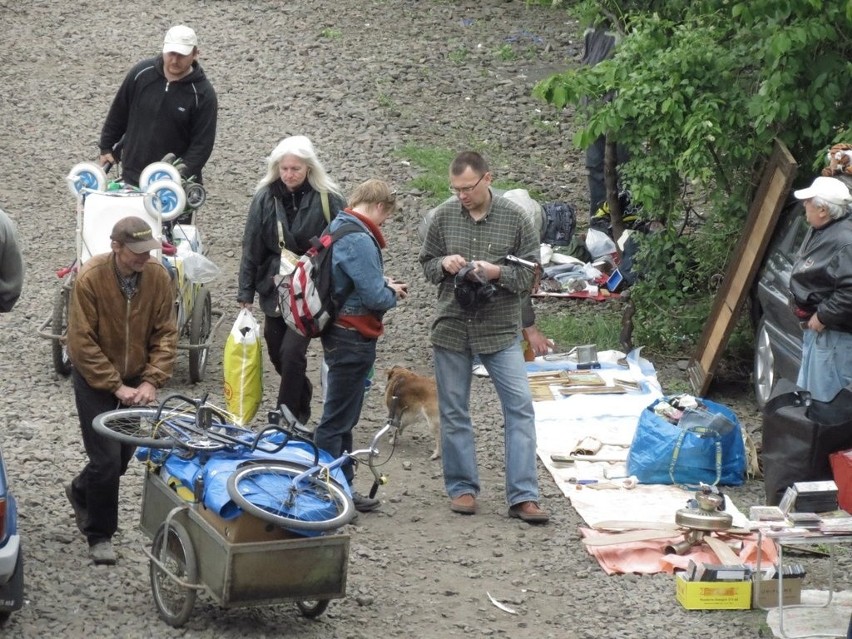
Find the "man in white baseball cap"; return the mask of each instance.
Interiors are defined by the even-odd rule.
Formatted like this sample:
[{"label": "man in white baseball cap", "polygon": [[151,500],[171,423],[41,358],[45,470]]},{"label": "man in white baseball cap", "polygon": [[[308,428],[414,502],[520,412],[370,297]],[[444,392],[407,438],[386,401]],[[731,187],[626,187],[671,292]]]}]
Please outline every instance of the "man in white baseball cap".
[{"label": "man in white baseball cap", "polygon": [[808,200],[814,198],[819,198],[822,202],[843,207],[852,204],[852,196],[848,187],[840,180],[836,178],[819,176],[815,179],[810,187],[794,191],[794,196],[800,200]]},{"label": "man in white baseball cap", "polygon": [[197,36],[193,29],[184,25],[177,25],[168,30],[164,40],[163,54],[174,52],[183,56],[188,56],[194,53],[197,46]]},{"label": "man in white baseball cap", "polygon": [[141,173],[149,164],[160,161],[169,153],[180,159],[178,166],[184,179],[194,177],[197,182],[202,182],[201,170],[211,155],[215,140],[218,104],[216,93],[199,63],[198,39],[194,30],[187,25],[177,25],[169,29],[165,36],[161,55],[138,63],[128,72],[112,103],[101,133],[99,144],[101,164],[121,162],[122,178],[128,184],[138,187]]}]

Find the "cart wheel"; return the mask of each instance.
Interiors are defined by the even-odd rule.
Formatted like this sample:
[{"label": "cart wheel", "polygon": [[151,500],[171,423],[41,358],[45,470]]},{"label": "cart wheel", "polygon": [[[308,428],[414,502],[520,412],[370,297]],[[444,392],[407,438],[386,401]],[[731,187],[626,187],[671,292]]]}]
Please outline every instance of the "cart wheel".
[{"label": "cart wheel", "polygon": [[71,291],[64,282],[56,295],[54,301],[51,329],[54,335],[60,335],[62,338],[55,338],[52,343],[52,356],[55,372],[66,377],[71,373],[72,365],[68,355],[66,339],[68,323],[68,313]]},{"label": "cart wheel", "polygon": [[[212,323],[212,311],[210,290],[199,286],[193,300],[193,308],[190,320],[190,344],[194,346],[205,343],[209,339]],[[192,383],[200,382],[204,379],[208,357],[208,347],[189,350],[189,376]]]},{"label": "cart wheel", "polygon": [[163,222],[170,221],[178,217],[183,213],[186,206],[186,194],[181,184],[170,179],[161,179],[149,184],[145,190],[146,193],[150,193],[154,196],[144,198],[144,205],[147,212],[153,216],[159,214]]},{"label": "cart wheel", "polygon": [[74,196],[78,197],[82,188],[101,191],[105,190],[107,183],[107,179],[105,171],[98,165],[92,162],[82,162],[73,166],[66,179],[69,188]]},{"label": "cart wheel", "polygon": [[186,186],[187,199],[187,203],[190,208],[196,209],[203,205],[206,200],[206,191],[204,185],[197,183],[192,183]]},{"label": "cart wheel", "polygon": [[182,180],[178,171],[172,164],[164,162],[154,162],[145,168],[140,175],[139,184],[140,191],[148,191],[148,186],[157,181],[165,179],[173,181],[180,184]]},{"label": "cart wheel", "polygon": [[[198,571],[195,553],[188,533],[183,525],[174,521],[160,525],[154,538],[151,552],[164,566],[165,570],[153,561],[149,562],[152,593],[160,616],[165,622],[174,627],[180,627],[189,619],[198,592],[193,588],[184,587],[174,581],[173,577],[189,583],[197,583]],[[168,540],[163,550],[167,524],[168,526]]]},{"label": "cart wheel", "polygon": [[296,601],[296,605],[301,613],[304,617],[313,619],[323,614],[328,607],[330,599],[321,599],[320,600],[304,601]]}]

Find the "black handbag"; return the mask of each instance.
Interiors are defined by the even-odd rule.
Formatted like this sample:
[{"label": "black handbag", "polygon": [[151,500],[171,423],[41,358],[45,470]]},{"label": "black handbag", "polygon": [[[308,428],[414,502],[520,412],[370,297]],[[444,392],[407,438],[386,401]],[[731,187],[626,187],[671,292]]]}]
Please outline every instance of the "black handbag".
[{"label": "black handbag", "polygon": [[788,487],[797,482],[831,480],[833,476],[828,456],[834,452],[852,448],[852,388],[846,387],[830,402],[819,402],[811,399],[810,394],[789,381],[783,379],[778,382],[763,412],[762,454],[766,500],[767,505],[777,505]]}]

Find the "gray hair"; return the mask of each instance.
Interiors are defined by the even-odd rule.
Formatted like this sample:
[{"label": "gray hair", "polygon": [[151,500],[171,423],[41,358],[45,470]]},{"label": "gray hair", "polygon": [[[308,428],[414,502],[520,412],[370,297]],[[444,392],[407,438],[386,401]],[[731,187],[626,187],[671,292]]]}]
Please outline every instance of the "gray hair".
[{"label": "gray hair", "polygon": [[297,135],[284,138],[280,141],[266,160],[267,164],[267,171],[256,187],[257,192],[279,178],[279,163],[285,156],[290,155],[297,157],[306,163],[308,169],[307,180],[315,191],[334,193],[344,200],[345,198],[339,185],[329,177],[317,156],[312,142],[305,136]]},{"label": "gray hair", "polygon": [[814,196],[812,199],[813,204],[817,207],[824,207],[828,213],[829,216],[833,221],[844,217],[851,211],[848,205],[832,203],[825,200],[818,196]]}]

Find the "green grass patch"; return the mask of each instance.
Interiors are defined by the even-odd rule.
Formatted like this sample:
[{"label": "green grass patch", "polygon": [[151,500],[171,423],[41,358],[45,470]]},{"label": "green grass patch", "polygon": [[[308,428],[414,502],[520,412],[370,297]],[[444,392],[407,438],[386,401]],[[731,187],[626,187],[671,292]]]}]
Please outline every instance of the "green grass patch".
[{"label": "green grass patch", "polygon": [[554,311],[555,303],[548,303],[544,309],[541,304],[536,306],[536,324],[544,335],[556,342],[558,351],[566,352],[578,345],[594,344],[598,351],[611,350],[620,350],[619,339],[621,328],[622,305],[615,303],[602,303],[590,308],[585,304],[582,312],[578,312],[577,303],[570,301],[561,305],[559,309]]},{"label": "green grass patch", "polygon": [[[408,161],[411,165],[419,170],[419,174],[410,182],[409,186],[424,193],[427,204],[436,205],[450,196],[449,183],[449,167],[458,152],[446,148],[428,147],[408,144],[397,151],[397,155]],[[528,188],[517,181],[494,179],[493,188],[507,190],[518,188]],[[540,193],[530,190],[530,196],[534,199],[539,199]]]},{"label": "green grass patch", "polygon": [[506,43],[500,46],[498,50],[496,55],[503,61],[508,61],[516,59],[517,55],[514,49],[511,44]]},{"label": "green grass patch", "polygon": [[449,53],[449,59],[454,63],[459,65],[465,63],[470,53],[466,47],[462,46],[454,50]]}]

